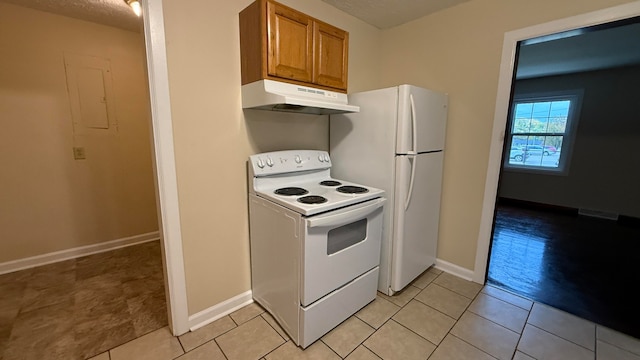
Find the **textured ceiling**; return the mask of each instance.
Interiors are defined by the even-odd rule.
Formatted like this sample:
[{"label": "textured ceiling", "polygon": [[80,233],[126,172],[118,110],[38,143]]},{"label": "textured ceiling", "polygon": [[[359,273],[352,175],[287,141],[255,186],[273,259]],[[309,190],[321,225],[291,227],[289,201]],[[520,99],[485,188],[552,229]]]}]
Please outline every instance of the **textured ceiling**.
[{"label": "textured ceiling", "polygon": [[400,25],[446,8],[451,7],[470,0],[367,0],[322,0],[325,2],[363,21],[380,29],[385,29]]},{"label": "textured ceiling", "polygon": [[34,9],[101,24],[136,32],[141,32],[142,20],[134,14],[128,5],[122,0],[0,0],[0,2],[9,3]]}]

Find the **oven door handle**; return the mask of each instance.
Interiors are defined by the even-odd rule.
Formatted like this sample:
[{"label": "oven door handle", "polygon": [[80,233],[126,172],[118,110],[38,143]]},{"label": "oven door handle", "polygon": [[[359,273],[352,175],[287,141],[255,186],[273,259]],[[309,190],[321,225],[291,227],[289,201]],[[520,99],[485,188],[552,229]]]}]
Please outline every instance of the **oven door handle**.
[{"label": "oven door handle", "polygon": [[307,222],[309,228],[327,226],[336,227],[348,224],[357,220],[364,218],[377,209],[383,206],[386,201],[386,198],[378,198],[367,205],[359,208],[343,212],[335,213],[329,213],[325,215],[322,215],[308,219]]}]

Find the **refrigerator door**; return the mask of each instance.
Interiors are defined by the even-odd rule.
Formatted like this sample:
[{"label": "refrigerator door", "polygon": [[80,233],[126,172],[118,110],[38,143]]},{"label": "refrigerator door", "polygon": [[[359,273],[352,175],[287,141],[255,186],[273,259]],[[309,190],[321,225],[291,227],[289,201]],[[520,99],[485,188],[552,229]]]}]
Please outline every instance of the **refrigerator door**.
[{"label": "refrigerator door", "polygon": [[423,272],[435,263],[437,247],[442,178],[443,151],[429,153],[414,155],[400,155],[396,157],[396,175],[395,194],[396,200],[393,207],[394,224],[393,230],[391,273],[391,291],[400,291]]},{"label": "refrigerator door", "polygon": [[444,148],[448,101],[448,95],[410,85],[399,85],[399,91],[396,154],[410,154],[441,150]]}]

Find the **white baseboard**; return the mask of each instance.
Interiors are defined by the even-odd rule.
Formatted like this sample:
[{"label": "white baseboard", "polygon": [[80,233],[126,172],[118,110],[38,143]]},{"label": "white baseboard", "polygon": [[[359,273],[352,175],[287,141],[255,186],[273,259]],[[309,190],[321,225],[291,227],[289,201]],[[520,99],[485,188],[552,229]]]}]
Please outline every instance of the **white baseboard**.
[{"label": "white baseboard", "polygon": [[[189,316],[189,330],[194,331],[211,323],[253,302],[252,290],[247,291],[197,313],[193,315]],[[445,261],[437,259],[436,262],[435,267],[443,271],[470,281],[472,280],[473,271]]]},{"label": "white baseboard", "polygon": [[62,261],[98,253],[114,250],[120,248],[139,244],[160,239],[159,231],[147,233],[95,244],[68,249],[26,258],[9,261],[0,263],[0,274],[8,273],[34,267]]},{"label": "white baseboard", "polygon": [[197,313],[193,315],[189,316],[189,322],[190,332],[209,324],[253,302],[252,291],[250,290]]},{"label": "white baseboard", "polygon": [[466,280],[472,281],[473,276],[474,272],[473,271],[448,262],[440,259],[436,259],[435,267],[450,274],[457,276]]}]

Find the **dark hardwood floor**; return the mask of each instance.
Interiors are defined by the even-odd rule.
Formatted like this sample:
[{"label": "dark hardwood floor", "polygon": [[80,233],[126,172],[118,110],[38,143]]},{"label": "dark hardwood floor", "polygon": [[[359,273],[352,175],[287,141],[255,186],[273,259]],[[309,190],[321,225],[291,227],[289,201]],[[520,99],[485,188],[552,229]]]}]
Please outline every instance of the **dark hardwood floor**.
[{"label": "dark hardwood floor", "polygon": [[640,338],[640,302],[636,293],[639,284],[640,266],[640,226],[632,222],[624,222],[584,216],[564,210],[542,208],[500,200],[496,207],[496,217],[487,278],[488,283],[525,296],[634,337]]}]

